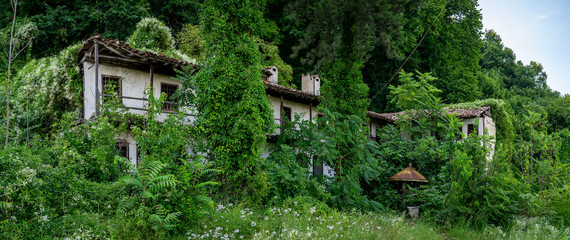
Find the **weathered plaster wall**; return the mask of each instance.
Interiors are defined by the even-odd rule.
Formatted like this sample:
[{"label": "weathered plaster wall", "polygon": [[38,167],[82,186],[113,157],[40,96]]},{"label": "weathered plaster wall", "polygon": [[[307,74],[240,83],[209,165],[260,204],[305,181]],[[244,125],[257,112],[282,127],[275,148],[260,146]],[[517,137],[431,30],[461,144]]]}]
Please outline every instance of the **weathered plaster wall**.
[{"label": "weathered plaster wall", "polygon": [[377,136],[377,132],[382,126],[381,124],[377,122],[371,121],[368,125],[369,129],[369,133],[372,138],[376,138]]},{"label": "weathered plaster wall", "polygon": [[488,136],[491,136],[491,147],[488,159],[491,160],[494,155],[495,148],[496,144],[496,126],[492,118],[488,116],[484,116],[483,120],[485,131],[487,132]]},{"label": "weathered plaster wall", "polygon": [[[306,104],[296,102],[284,99],[283,106],[291,108],[292,116],[292,120],[296,114],[300,115],[302,120],[311,120],[309,114],[312,110],[312,117],[313,121],[318,114],[315,106],[311,106]],[[280,98],[268,95],[268,99],[270,103],[273,113],[274,119],[276,126],[279,126],[281,117],[280,107],[281,103],[281,99]],[[277,128],[275,133],[279,134],[281,129]]]},{"label": "weathered plaster wall", "polygon": [[137,162],[137,145],[135,140],[134,137],[130,131],[122,133],[115,139],[122,139],[126,140],[129,145],[128,148],[128,154],[130,162],[136,166]]},{"label": "weathered plaster wall", "polygon": [[475,118],[471,118],[459,119],[463,122],[462,131],[466,138],[467,134],[468,124],[475,124],[477,118],[478,120],[478,135],[484,135],[484,134],[490,137],[491,137],[491,141],[490,152],[488,157],[489,161],[493,157],[495,149],[496,139],[496,127],[494,122],[492,118],[486,115],[482,115],[482,116]]},{"label": "weathered plaster wall", "polygon": [[[100,94],[102,93],[102,77],[106,75],[109,76],[122,77],[122,96],[140,98],[146,98],[145,91],[150,84],[150,73],[145,71],[131,69],[103,64],[99,64],[99,81],[98,85]],[[84,90],[84,119],[90,119],[95,113],[95,70],[94,63],[90,62],[83,62],[84,78],[83,84]],[[153,77],[153,86],[155,90],[153,94],[156,98],[160,97],[161,83],[180,85],[178,81],[162,74],[157,74],[155,73]],[[122,102],[127,108],[131,107],[140,108],[146,108],[147,101],[128,99],[123,99]],[[129,112],[143,115],[147,112],[143,110],[130,109]],[[168,113],[162,113],[158,118],[159,121],[164,121],[168,115]],[[190,123],[193,121],[193,117],[187,115],[185,123]],[[190,113],[190,109],[185,109],[186,113]]]}]

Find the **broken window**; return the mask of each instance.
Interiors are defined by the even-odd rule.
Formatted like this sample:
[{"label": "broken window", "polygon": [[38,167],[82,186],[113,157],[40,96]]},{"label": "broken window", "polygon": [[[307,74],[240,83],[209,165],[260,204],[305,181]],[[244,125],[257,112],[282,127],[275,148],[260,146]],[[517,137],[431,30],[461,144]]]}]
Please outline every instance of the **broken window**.
[{"label": "broken window", "polygon": [[467,135],[472,135],[470,134],[474,132],[474,124],[468,124],[467,127]]},{"label": "broken window", "polygon": [[313,158],[313,176],[315,177],[322,176],[324,171],[324,167],[323,162],[315,158],[314,160]]},{"label": "broken window", "polygon": [[283,111],[282,116],[285,121],[285,119],[288,120],[290,123],[292,120],[292,111],[290,107],[283,107]]},{"label": "broken window", "polygon": [[116,145],[117,155],[123,157],[127,159],[129,159],[129,146],[128,142],[124,139],[120,139],[116,141]]},{"label": "broken window", "polygon": [[106,103],[105,98],[117,96],[121,97],[122,95],[122,84],[121,77],[113,76],[104,76],[102,77],[103,89],[103,99]]},{"label": "broken window", "polygon": [[161,83],[161,94],[164,93],[166,94],[166,99],[163,105],[162,109],[165,110],[169,110],[174,111],[176,107],[176,100],[174,97],[175,92],[178,88],[178,86],[173,84]]}]

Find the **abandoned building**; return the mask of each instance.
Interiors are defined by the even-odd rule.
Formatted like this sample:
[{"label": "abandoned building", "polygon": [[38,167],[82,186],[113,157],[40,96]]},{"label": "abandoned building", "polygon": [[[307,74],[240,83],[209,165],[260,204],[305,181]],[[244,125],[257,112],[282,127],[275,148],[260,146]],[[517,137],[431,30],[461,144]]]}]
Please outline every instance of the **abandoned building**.
[{"label": "abandoned building", "polygon": [[[485,135],[491,137],[491,147],[489,156],[489,160],[493,156],[495,148],[496,138],[496,126],[491,114],[491,110],[489,106],[484,106],[484,107],[472,109],[444,109],[446,113],[457,116],[462,123],[460,131],[463,135],[462,137],[465,138],[474,133],[477,135],[481,136]],[[399,117],[406,112],[383,113],[379,113],[368,111],[367,115],[370,119],[369,127],[370,129],[370,135],[372,139],[376,139],[376,130],[388,124],[394,124],[398,121]],[[402,137],[406,137],[406,133],[402,133]]]},{"label": "abandoned building", "polygon": [[[83,76],[83,107],[81,114],[83,119],[88,120],[97,117],[104,97],[114,94],[119,96],[122,104],[128,112],[144,115],[147,111],[147,89],[151,86],[155,89],[152,93],[154,97],[159,97],[163,92],[168,97],[157,120],[164,121],[169,113],[183,114],[185,124],[191,124],[195,118],[191,108],[177,106],[175,99],[171,97],[181,84],[176,80],[172,78],[175,74],[175,69],[179,69],[184,66],[196,66],[191,63],[151,52],[141,51],[124,42],[105,38],[97,34],[84,41],[78,52],[80,68]],[[276,134],[280,134],[286,120],[292,121],[297,114],[304,120],[312,121],[318,114],[316,108],[319,103],[321,80],[318,75],[302,75],[302,90],[278,85],[278,69],[274,67],[268,67],[262,71],[265,76],[260,80],[264,83],[267,97],[271,105],[276,128]],[[456,113],[463,123],[462,131],[466,135],[474,131],[481,135],[485,133],[486,128],[489,135],[495,136],[495,126],[491,116],[489,107],[478,109],[449,109],[448,113]],[[387,124],[393,124],[401,113],[379,113],[368,111],[370,139],[375,140],[377,129]],[[137,144],[131,132],[126,132],[117,138],[117,145],[122,155],[135,164],[137,163]],[[316,174],[330,175],[331,169],[326,166],[318,166],[311,170]],[[476,118],[479,122],[478,129],[474,129]]]}]

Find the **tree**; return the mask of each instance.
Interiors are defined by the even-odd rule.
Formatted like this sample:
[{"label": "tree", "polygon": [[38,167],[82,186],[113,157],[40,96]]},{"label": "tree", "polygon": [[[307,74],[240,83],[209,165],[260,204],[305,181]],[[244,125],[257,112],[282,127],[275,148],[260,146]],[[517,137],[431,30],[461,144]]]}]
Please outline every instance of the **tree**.
[{"label": "tree", "polygon": [[566,94],[565,96],[556,99],[550,103],[547,109],[548,113],[548,117],[549,121],[548,122],[553,125],[553,131],[559,130],[570,127],[570,94]]},{"label": "tree", "polygon": [[222,172],[220,179],[223,185],[224,196],[238,200],[248,199],[254,201],[259,201],[261,197],[267,193],[267,184],[266,175],[260,171],[260,155],[266,140],[266,135],[270,130],[273,123],[272,115],[261,78],[261,55],[255,38],[275,30],[267,25],[260,10],[265,6],[262,2],[232,0],[228,1],[219,1],[209,0],[204,3],[200,27],[204,32],[206,46],[205,61],[201,63],[200,70],[186,80],[182,80],[190,99],[194,98],[194,102],[197,113],[195,124],[200,130],[202,149]]},{"label": "tree", "polygon": [[313,1],[299,0],[288,3],[283,12],[282,27],[286,32],[285,36],[292,39],[285,39],[287,46],[293,49],[284,49],[286,53],[293,53],[293,57],[299,57],[301,64],[310,66],[311,70],[319,70],[326,62],[337,58],[337,50],[345,44],[350,44],[360,58],[364,62],[370,57],[370,53],[375,49],[381,49],[389,57],[400,57],[399,46],[402,39],[402,30],[404,19],[403,11],[408,7],[414,8],[415,3],[402,0],[396,1],[374,1],[370,0],[350,1],[328,0]]},{"label": "tree", "polygon": [[99,33],[107,38],[119,39],[124,41],[134,30],[137,23],[143,18],[149,15],[150,7],[146,0],[89,1],[85,0],[64,1],[54,0],[48,0],[44,1],[26,1],[22,2],[21,14],[29,16],[30,20],[36,23],[39,30],[39,36],[34,42],[34,46],[43,46],[40,48],[34,48],[31,56],[38,57],[43,57],[52,55],[57,53],[65,47],[87,38],[91,36],[95,33]]},{"label": "tree", "polygon": [[31,44],[31,39],[22,38],[21,34],[20,34],[23,28],[21,27],[19,28],[17,33],[14,33],[14,29],[16,25],[17,8],[18,2],[17,0],[12,0],[10,1],[13,13],[12,22],[10,32],[8,51],[6,51],[6,46],[4,45],[4,41],[2,41],[2,46],[7,59],[8,65],[7,79],[6,92],[7,101],[6,102],[6,122],[5,143],[5,147],[7,147],[8,143],[10,123],[10,88],[11,72],[12,62],[17,58],[19,54]]},{"label": "tree", "polygon": [[[441,96],[443,102],[453,103],[477,100],[480,96],[477,83],[478,83],[476,74],[479,69],[480,50],[483,44],[481,39],[482,21],[481,23],[482,16],[478,9],[476,0],[457,0],[448,2],[446,6],[444,1],[433,1],[439,9],[445,5],[444,13],[434,24],[433,28],[419,46],[417,52],[410,61],[403,69],[409,71],[416,70],[422,72],[430,72],[440,80],[432,84],[442,91]],[[431,14],[430,18],[435,18],[435,14]]]}]

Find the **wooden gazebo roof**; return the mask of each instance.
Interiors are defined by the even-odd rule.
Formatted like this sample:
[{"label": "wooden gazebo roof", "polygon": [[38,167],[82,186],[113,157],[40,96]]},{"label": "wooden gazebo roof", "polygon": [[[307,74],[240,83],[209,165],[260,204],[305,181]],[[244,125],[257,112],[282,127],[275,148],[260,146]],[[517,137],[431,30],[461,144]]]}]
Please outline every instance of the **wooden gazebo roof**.
[{"label": "wooden gazebo roof", "polygon": [[390,176],[390,181],[412,182],[421,182],[426,183],[429,181],[423,175],[418,172],[413,168],[411,163],[410,163],[408,168],[406,168],[391,177]]}]

